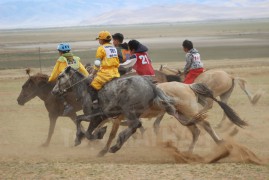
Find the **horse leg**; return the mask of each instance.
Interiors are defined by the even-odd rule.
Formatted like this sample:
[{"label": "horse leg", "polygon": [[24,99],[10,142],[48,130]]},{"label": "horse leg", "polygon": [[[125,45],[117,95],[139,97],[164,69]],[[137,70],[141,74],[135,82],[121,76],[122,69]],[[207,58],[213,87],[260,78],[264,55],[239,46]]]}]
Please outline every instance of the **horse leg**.
[{"label": "horse leg", "polygon": [[142,124],[141,127],[139,127],[140,132],[142,136],[143,139],[143,136],[146,130],[143,126]]},{"label": "horse leg", "polygon": [[[189,152],[193,152],[195,145],[197,142],[200,134],[200,130],[198,128],[195,123],[191,125],[188,125],[187,128],[191,131],[192,135],[192,141],[191,145],[190,145],[188,150]],[[179,119],[183,119],[185,121],[193,121],[188,119],[190,118],[188,118],[182,114],[180,113],[178,113],[178,117],[176,119],[182,124],[182,121]],[[183,124],[185,127],[186,125]],[[202,119],[202,116],[201,117]]]},{"label": "horse leg", "polygon": [[190,146],[189,147],[188,152],[191,152],[191,154],[194,150],[194,148],[198,140],[200,133],[200,132],[199,128],[195,125],[190,125],[192,126],[187,126],[187,128],[191,131],[192,135],[192,142]]},{"label": "horse leg", "polygon": [[[142,124],[141,127],[139,129],[142,136],[143,138],[143,135],[146,130],[143,126]],[[122,126],[128,126],[128,122],[126,121],[121,121],[120,124]],[[134,135],[133,138],[135,139]]]},{"label": "horse leg", "polygon": [[[86,133],[86,136],[89,140],[102,139],[104,135],[106,132],[107,126],[103,126],[110,121],[112,120],[109,117],[108,119],[102,120],[100,124],[96,127],[98,128],[95,128],[93,132],[90,127],[89,125],[88,129]],[[89,133],[92,131],[92,134]],[[92,128],[94,128],[93,126]]]},{"label": "horse leg", "polygon": [[[208,98],[204,99],[200,98],[198,101],[198,103],[200,103],[203,107],[200,111],[199,113],[203,113],[206,112],[213,107],[213,100]],[[204,102],[199,102],[202,101]]]},{"label": "horse leg", "polygon": [[244,91],[248,98],[251,103],[251,104],[255,105],[259,100],[261,96],[261,93],[259,92],[255,93],[255,95],[252,95],[252,94],[248,89],[246,85],[246,81],[238,77],[235,78],[235,79],[237,83],[238,85],[239,83],[240,88]]},{"label": "horse leg", "polygon": [[[227,104],[228,100],[230,97],[233,91],[234,87],[234,80],[232,86],[227,92],[226,92],[221,95],[220,96],[220,100],[225,103]],[[223,124],[225,119],[226,119],[226,115],[224,111],[223,114],[223,116],[220,122],[217,126],[217,128],[221,128]]]},{"label": "horse leg", "polygon": [[[98,128],[99,125],[102,124],[103,120],[104,121],[102,117],[101,116],[98,116],[94,117],[91,121],[85,134],[85,136],[86,136],[88,140],[91,140],[98,139],[96,138],[99,132],[102,128]],[[97,128],[99,129],[97,129],[95,134],[93,134],[93,131]],[[103,134],[99,135],[102,136],[103,136],[105,132],[104,130]]]},{"label": "horse leg", "polygon": [[117,142],[115,145],[110,148],[109,152],[113,153],[117,152],[128,139],[131,135],[135,133],[138,127],[139,128],[141,125],[141,121],[140,123],[138,116],[137,118],[136,114],[132,113],[125,117],[128,119],[129,123],[128,128],[121,132],[118,137]]},{"label": "horse leg", "polygon": [[49,114],[50,123],[49,128],[49,130],[46,142],[41,145],[42,147],[46,147],[50,144],[51,138],[54,132],[55,127],[57,118],[59,117],[51,114]]},{"label": "horse leg", "polygon": [[77,146],[81,144],[81,140],[85,135],[82,131],[81,126],[82,128],[81,122],[84,121],[90,121],[90,118],[85,115],[80,115],[76,117],[76,122],[75,120],[76,124],[77,131],[76,133],[75,146]]},{"label": "horse leg", "polygon": [[[68,117],[70,117],[74,124],[76,125],[76,117],[77,117],[76,113],[73,114],[72,112]],[[83,126],[81,124],[81,130],[84,134],[86,132]]]},{"label": "horse leg", "polygon": [[154,122],[153,126],[154,128],[154,130],[156,137],[159,133],[160,123],[162,120],[165,114],[164,112],[163,114],[159,115],[158,116]]},{"label": "horse leg", "polygon": [[200,120],[202,121],[198,121],[198,124],[202,126],[213,139],[217,144],[218,144],[224,141],[220,138],[218,136],[214,130],[211,126],[208,121],[204,120]]},{"label": "horse leg", "polygon": [[105,147],[99,152],[98,156],[101,157],[105,155],[108,151],[111,145],[112,141],[115,137],[117,133],[119,127],[122,119],[120,118],[116,118],[118,119],[114,119],[112,128],[110,133],[109,138],[107,142]]}]

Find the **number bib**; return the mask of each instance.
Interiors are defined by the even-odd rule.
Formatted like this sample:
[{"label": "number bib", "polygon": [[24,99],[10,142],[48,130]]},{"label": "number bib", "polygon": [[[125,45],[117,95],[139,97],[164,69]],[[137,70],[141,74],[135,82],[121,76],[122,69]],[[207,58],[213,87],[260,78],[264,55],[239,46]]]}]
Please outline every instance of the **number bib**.
[{"label": "number bib", "polygon": [[115,47],[111,46],[103,46],[105,50],[106,54],[107,59],[108,58],[111,58],[118,57],[117,50]]},{"label": "number bib", "polygon": [[146,52],[143,52],[139,53],[135,53],[136,55],[137,60],[136,63],[133,68],[136,70],[137,74],[142,75],[147,75],[154,76],[155,74],[153,67],[152,67],[150,59],[149,60],[148,56]]},{"label": "number bib", "polygon": [[200,54],[192,54],[194,62],[195,61],[200,61],[198,62],[202,61],[200,59]]}]

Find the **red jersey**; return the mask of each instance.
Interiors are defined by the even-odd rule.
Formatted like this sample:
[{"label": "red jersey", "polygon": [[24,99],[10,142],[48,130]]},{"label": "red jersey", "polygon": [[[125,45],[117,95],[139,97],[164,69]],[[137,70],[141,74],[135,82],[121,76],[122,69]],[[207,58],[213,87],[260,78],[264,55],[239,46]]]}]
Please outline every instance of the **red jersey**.
[{"label": "red jersey", "polygon": [[[146,75],[153,76],[155,75],[154,70],[152,66],[151,61],[148,57],[147,53],[145,52],[138,52],[140,53],[136,53],[132,56],[135,56],[137,60],[134,66],[133,65],[133,69],[135,69],[138,75],[142,75],[144,76]],[[131,57],[131,59],[133,58],[135,57]]]}]

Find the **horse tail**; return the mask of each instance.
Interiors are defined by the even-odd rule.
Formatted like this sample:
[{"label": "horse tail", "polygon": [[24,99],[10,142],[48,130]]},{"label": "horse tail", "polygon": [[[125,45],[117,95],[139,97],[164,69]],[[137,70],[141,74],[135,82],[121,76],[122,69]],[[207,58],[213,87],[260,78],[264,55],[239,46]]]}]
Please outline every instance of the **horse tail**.
[{"label": "horse tail", "polygon": [[229,119],[232,122],[238,126],[241,127],[248,125],[245,121],[242,120],[232,108],[225,103],[216,99],[213,95],[212,91],[204,84],[202,83],[193,83],[195,84],[191,84],[190,87],[195,93],[201,96],[202,96],[213,99],[214,101],[218,103],[221,108],[222,108]]},{"label": "horse tail", "polygon": [[251,104],[255,105],[259,100],[262,94],[262,92],[260,91],[257,92],[253,95],[248,89],[246,85],[247,83],[247,81],[239,77],[234,77],[234,81],[238,84],[243,91],[244,91],[248,98],[251,103]]}]

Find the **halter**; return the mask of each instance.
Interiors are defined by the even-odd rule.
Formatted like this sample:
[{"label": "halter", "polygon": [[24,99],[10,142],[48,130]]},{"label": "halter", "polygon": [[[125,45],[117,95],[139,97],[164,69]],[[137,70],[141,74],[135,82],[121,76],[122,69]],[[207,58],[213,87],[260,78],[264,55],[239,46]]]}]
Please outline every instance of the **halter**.
[{"label": "halter", "polygon": [[[24,98],[28,98],[34,94],[35,94],[41,90],[41,89],[47,85],[48,84],[45,84],[41,86],[40,87],[35,84],[36,88],[36,89],[26,96],[22,97]],[[31,77],[33,76],[29,76],[28,80],[31,80]]]}]

